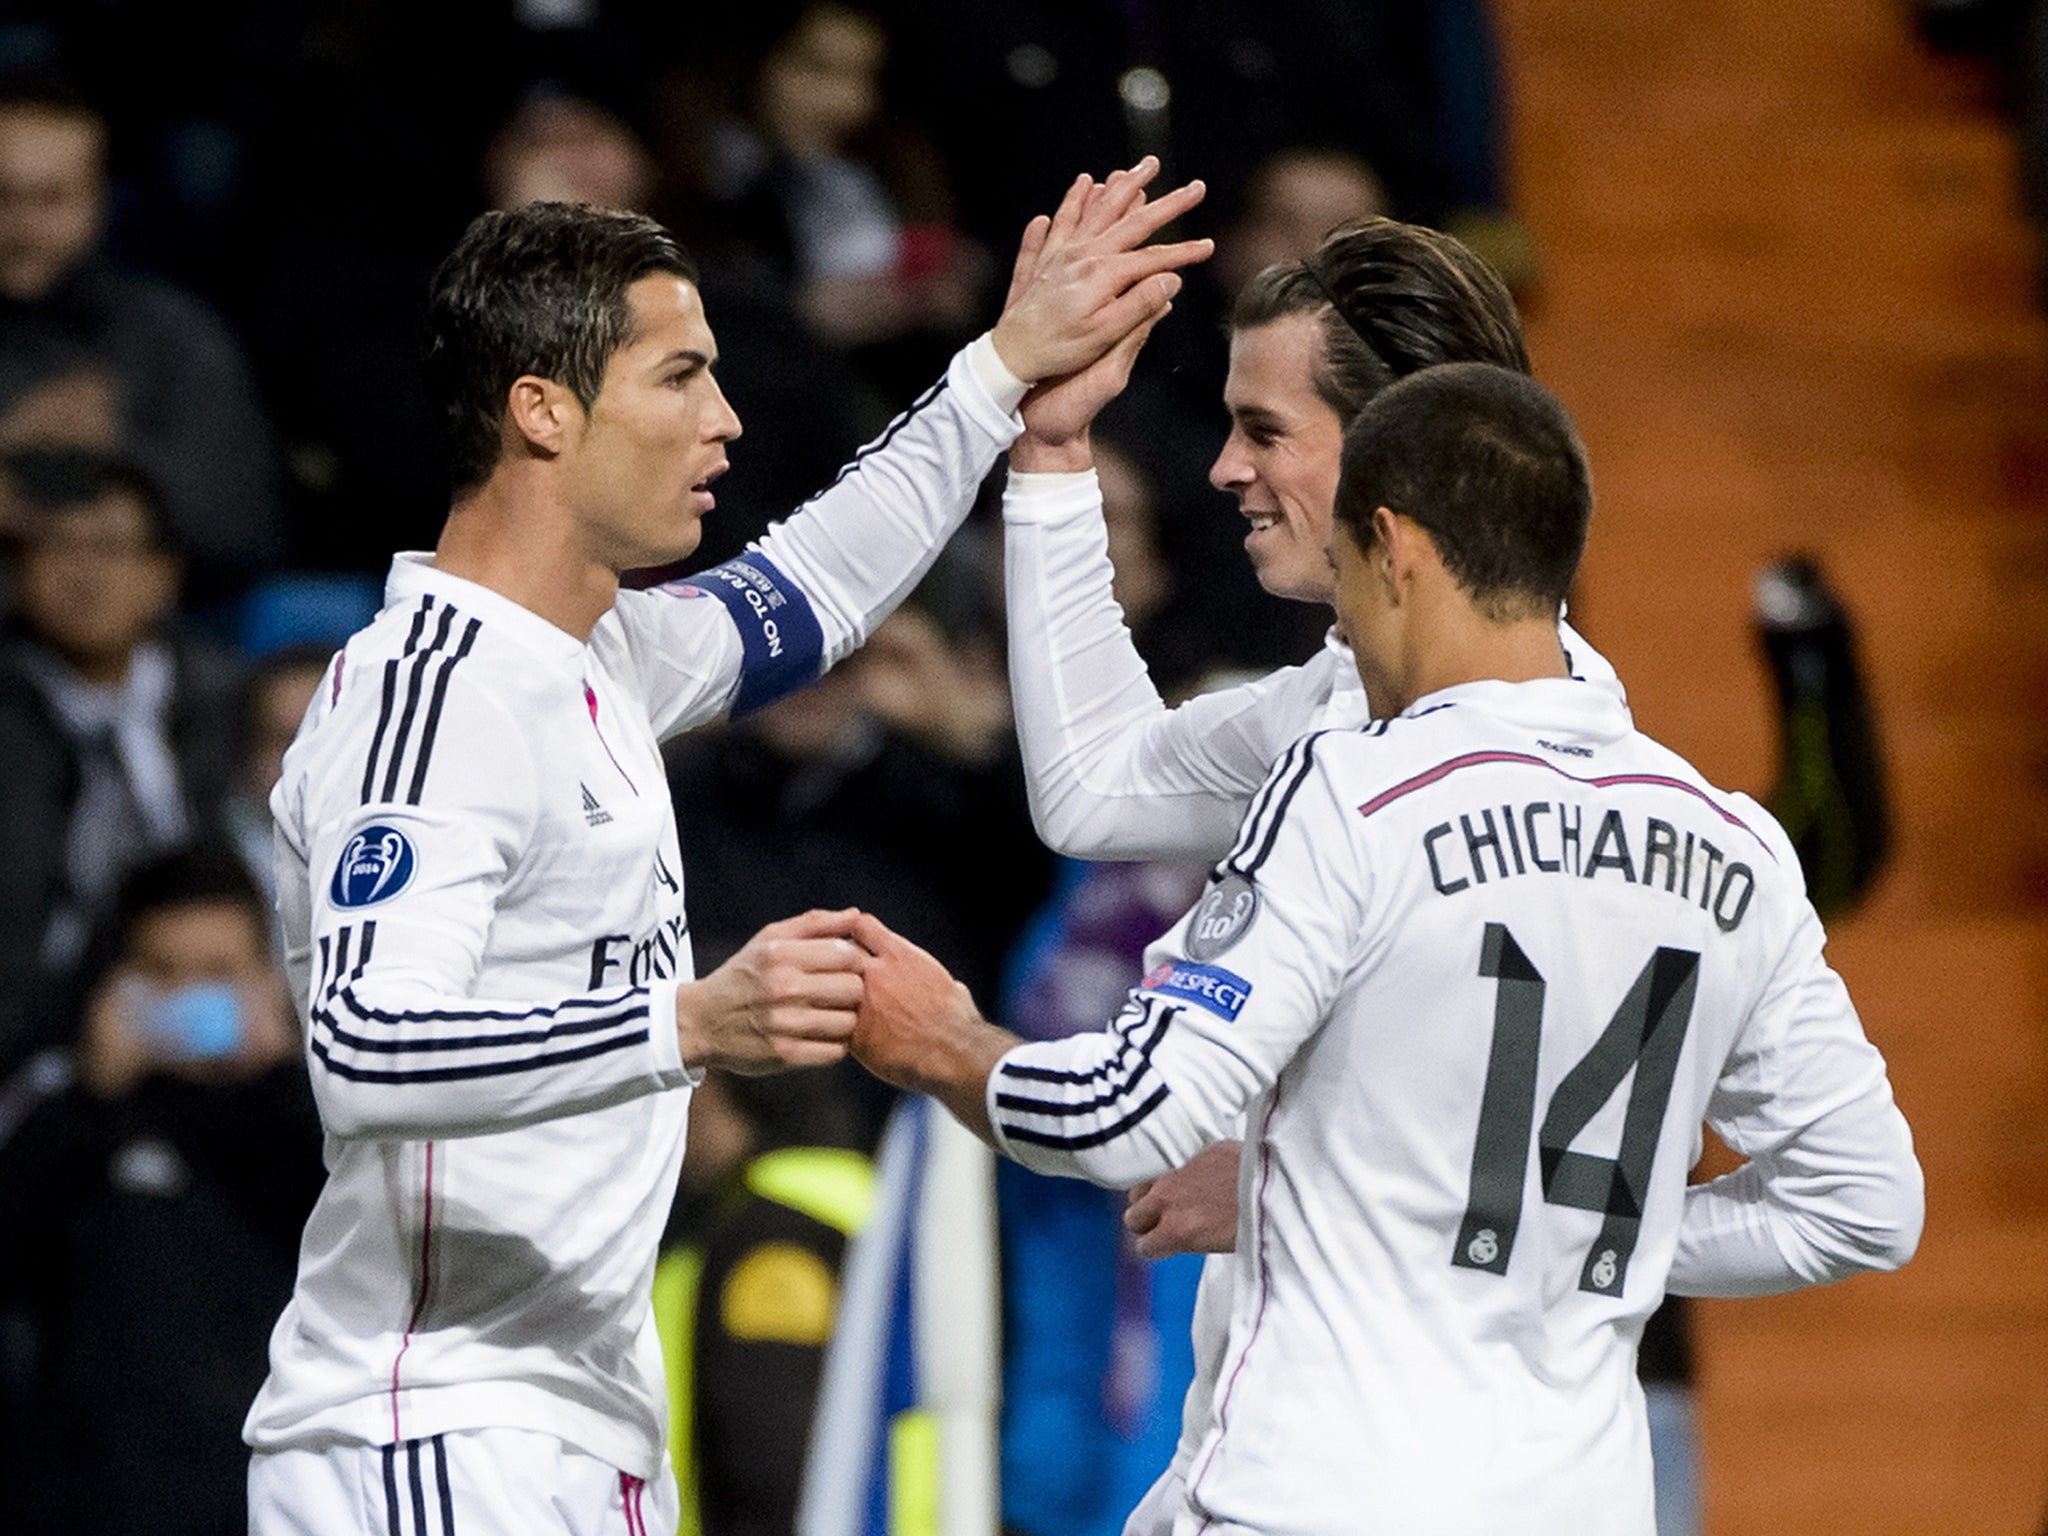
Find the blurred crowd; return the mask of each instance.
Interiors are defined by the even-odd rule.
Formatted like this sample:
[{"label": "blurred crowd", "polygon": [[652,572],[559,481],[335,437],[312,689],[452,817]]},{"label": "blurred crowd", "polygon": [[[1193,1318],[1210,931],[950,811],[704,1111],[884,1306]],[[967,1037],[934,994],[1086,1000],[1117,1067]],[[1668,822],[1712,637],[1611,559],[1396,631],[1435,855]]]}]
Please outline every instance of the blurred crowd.
[{"label": "blurred crowd", "polygon": [[[319,1140],[272,930],[268,789],[336,645],[376,610],[390,553],[433,544],[448,491],[417,371],[416,336],[429,273],[477,211],[557,198],[656,213],[697,255],[726,391],[747,425],[697,563],[722,560],[817,488],[992,319],[1018,234],[1074,177],[1160,155],[1169,181],[1206,179],[1200,230],[1219,239],[1097,436],[1120,600],[1163,686],[1299,661],[1320,642],[1320,612],[1261,594],[1207,473],[1223,434],[1224,316],[1237,285],[1348,219],[1382,211],[1454,230],[1525,292],[1539,273],[1505,181],[1496,59],[1484,0],[890,0],[702,8],[617,0],[198,0],[13,3],[0,22],[0,778],[0,1525],[18,1530],[226,1533],[242,1529],[241,1418],[263,1375],[266,1334],[290,1292],[299,1226],[322,1177]],[[1003,683],[998,519],[992,496],[908,606],[820,686],[672,754],[698,967],[714,967],[763,923],[809,906],[862,906],[919,940],[1026,1034],[1098,1027],[1142,946],[1186,901],[1188,870],[1059,866],[1032,835]],[[704,1532],[788,1531],[844,1246],[859,1224],[887,1098],[855,1072],[702,1090],[656,1301],[678,1376],[679,1466]],[[1194,1271],[1138,1262],[1109,1195],[1004,1176],[1005,1522],[1018,1532],[1113,1532],[1174,1442]]]}]

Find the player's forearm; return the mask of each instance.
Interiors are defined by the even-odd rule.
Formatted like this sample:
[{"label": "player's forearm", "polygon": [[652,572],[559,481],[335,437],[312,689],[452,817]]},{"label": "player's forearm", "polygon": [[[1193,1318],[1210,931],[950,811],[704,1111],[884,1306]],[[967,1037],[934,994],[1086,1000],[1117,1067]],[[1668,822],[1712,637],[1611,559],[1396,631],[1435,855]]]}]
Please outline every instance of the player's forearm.
[{"label": "player's forearm", "polygon": [[1045,478],[1013,472],[1005,495],[1005,572],[1011,684],[1034,821],[1046,844],[1069,856],[1096,859],[1215,857],[1228,847],[1246,802],[1269,766],[1273,752],[1237,764],[1229,751],[1231,729],[1166,709],[1115,602],[1098,486],[1092,474]]},{"label": "player's forearm", "polygon": [[[1137,998],[1113,1030],[1024,1045],[1002,1057],[989,1079],[987,1101],[997,1149],[1034,1171],[1122,1188],[1178,1169],[1204,1147],[1234,1133],[1244,1106],[1265,1085],[1243,1059],[1184,1037],[1167,1045],[1176,1010],[1155,999]],[[1175,1062],[1165,1068],[1161,1050]]]},{"label": "player's forearm", "polygon": [[1858,1102],[1837,1111],[1792,1144],[1714,1180],[1688,1189],[1668,1286],[1676,1294],[1719,1297],[1767,1295],[1840,1279],[1860,1271],[1897,1269],[1915,1252],[1924,1219],[1924,1184],[1905,1123],[1886,1092],[1881,1101]]},{"label": "player's forearm", "polygon": [[860,644],[916,585],[973,506],[980,484],[1021,427],[1014,413],[1023,383],[991,372],[992,351],[984,339],[954,357],[944,380],[856,455],[834,484],[765,536],[759,547],[808,597],[823,631],[825,666],[835,664]]},{"label": "player's forearm", "polygon": [[897,1086],[936,1099],[967,1129],[984,1141],[996,1145],[988,1110],[988,1082],[998,1060],[1022,1042],[1013,1034],[978,1019],[928,1043],[914,1067],[890,1074],[890,1080]]},{"label": "player's forearm", "polygon": [[316,987],[309,1019],[310,1075],[324,1130],[342,1139],[440,1139],[487,1134],[597,1109],[691,1081],[676,1044],[674,982],[535,1003],[446,995],[427,984],[383,978]]}]

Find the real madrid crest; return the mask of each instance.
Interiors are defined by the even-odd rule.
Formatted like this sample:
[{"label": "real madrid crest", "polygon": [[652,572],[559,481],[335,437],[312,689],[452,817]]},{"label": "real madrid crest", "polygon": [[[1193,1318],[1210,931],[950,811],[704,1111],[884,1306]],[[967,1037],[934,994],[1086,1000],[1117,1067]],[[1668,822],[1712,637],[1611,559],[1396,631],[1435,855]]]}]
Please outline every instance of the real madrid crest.
[{"label": "real madrid crest", "polygon": [[1260,902],[1255,888],[1247,876],[1231,872],[1209,887],[1190,918],[1186,942],[1187,958],[1197,961],[1207,961],[1227,951],[1241,938],[1256,918]]}]

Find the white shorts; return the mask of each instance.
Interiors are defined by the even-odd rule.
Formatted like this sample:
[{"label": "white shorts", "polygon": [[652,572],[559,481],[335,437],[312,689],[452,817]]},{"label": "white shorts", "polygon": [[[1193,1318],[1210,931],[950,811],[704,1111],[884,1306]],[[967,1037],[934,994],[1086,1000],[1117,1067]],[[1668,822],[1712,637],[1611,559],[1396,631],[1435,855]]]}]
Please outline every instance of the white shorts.
[{"label": "white shorts", "polygon": [[569,1536],[673,1536],[679,1519],[675,1481],[666,1469],[656,1482],[645,1483],[546,1434],[507,1427],[453,1432],[382,1447],[342,1441],[317,1447],[259,1451],[252,1456],[248,1484],[249,1536],[531,1536],[540,1531]]}]

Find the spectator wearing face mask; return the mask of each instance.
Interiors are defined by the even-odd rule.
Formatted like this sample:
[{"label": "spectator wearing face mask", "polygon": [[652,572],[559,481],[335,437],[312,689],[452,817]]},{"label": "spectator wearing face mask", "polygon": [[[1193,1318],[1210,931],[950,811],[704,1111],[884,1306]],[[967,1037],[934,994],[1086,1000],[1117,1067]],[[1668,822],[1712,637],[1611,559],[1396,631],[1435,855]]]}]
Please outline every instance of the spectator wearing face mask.
[{"label": "spectator wearing face mask", "polygon": [[0,1503],[16,1529],[155,1536],[240,1529],[246,1460],[239,1433],[243,1409],[263,1374],[269,1325],[291,1290],[298,1235],[322,1177],[317,1125],[282,976],[271,956],[267,909],[233,853],[207,846],[159,857],[132,872],[87,963],[91,981],[68,1086],[46,1097],[0,1146],[0,1220],[9,1239],[0,1285],[33,1342],[33,1357],[14,1372],[7,1455],[0,1457]]},{"label": "spectator wearing face mask", "polygon": [[35,1051],[58,1040],[87,938],[131,868],[189,839],[211,814],[231,773],[236,666],[232,659],[172,632],[182,570],[163,503],[152,480],[129,461],[89,453],[12,454],[5,464],[20,532],[16,614],[0,642],[0,761],[8,766],[9,791],[0,801],[0,1081]]}]

